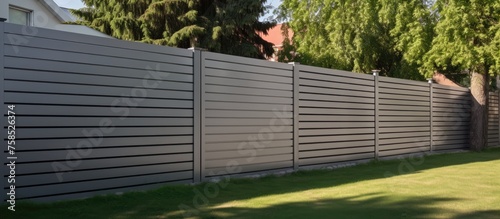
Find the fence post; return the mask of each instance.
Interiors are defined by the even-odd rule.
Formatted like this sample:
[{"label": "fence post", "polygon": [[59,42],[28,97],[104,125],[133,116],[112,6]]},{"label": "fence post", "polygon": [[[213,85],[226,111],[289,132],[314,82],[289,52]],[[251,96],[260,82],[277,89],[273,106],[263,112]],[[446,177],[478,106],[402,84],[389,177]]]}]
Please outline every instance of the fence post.
[{"label": "fence post", "polygon": [[428,79],[429,87],[429,91],[430,95],[429,99],[430,103],[430,152],[432,152],[434,151],[433,140],[433,82],[432,78],[430,79]]},{"label": "fence post", "polygon": [[201,88],[202,84],[201,79],[201,49],[195,48],[188,48],[193,51],[193,139],[193,182],[196,183],[200,182],[202,177],[202,172],[203,170],[201,164],[201,143],[202,139],[201,130],[201,107],[202,103],[201,94]]},{"label": "fence post", "polygon": [[375,148],[375,159],[378,160],[379,158],[379,90],[378,79],[380,70],[372,70],[372,71],[374,78],[374,113],[375,117],[374,118],[375,128],[374,132]]},{"label": "fence post", "polygon": [[[4,25],[5,27],[4,21],[7,19],[1,18],[0,19],[0,76],[0,102],[2,107],[1,120],[0,124],[3,126],[7,126],[7,118],[3,116],[5,112],[4,93],[4,54],[5,49],[4,36]],[[1,154],[2,154],[0,171],[3,175],[8,170],[6,165],[7,161],[7,156],[9,155],[5,152],[7,149],[7,145],[5,140],[7,137],[6,132],[2,127],[0,137],[2,144]],[[7,179],[8,178],[2,177],[2,196],[1,194],[2,201],[8,199],[7,190],[3,189],[8,186]]]},{"label": "fence post", "polygon": [[297,62],[290,62],[292,63],[288,63],[293,65],[293,166],[294,170],[298,170],[299,166],[299,111],[299,63]]}]

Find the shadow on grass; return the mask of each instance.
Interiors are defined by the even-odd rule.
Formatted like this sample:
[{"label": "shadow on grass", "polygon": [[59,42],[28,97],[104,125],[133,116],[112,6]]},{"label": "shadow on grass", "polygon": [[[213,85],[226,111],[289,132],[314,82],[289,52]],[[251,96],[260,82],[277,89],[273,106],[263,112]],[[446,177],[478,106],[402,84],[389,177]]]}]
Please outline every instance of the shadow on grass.
[{"label": "shadow on grass", "polygon": [[[371,180],[405,174],[411,174],[430,169],[479,162],[485,162],[500,159],[500,148],[481,153],[471,153],[449,154],[425,157],[423,159],[411,158],[400,160],[377,162],[331,171],[317,171],[299,172],[283,177],[265,177],[257,180],[249,179],[231,179],[228,185],[223,188],[219,188],[216,195],[206,198],[207,202],[201,201],[202,205],[199,209],[199,216],[203,218],[218,218],[222,217],[233,218],[346,218],[427,218],[445,210],[432,207],[439,203],[456,200],[447,198],[427,197],[406,197],[400,200],[395,200],[384,194],[365,194],[355,197],[332,199],[322,199],[309,202],[294,202],[290,200],[286,203],[268,206],[261,208],[239,208],[230,206],[232,201],[243,200],[278,194],[285,194],[313,189],[324,188],[357,182]],[[18,203],[16,214],[6,211],[6,205],[1,206],[0,213],[0,218],[137,218],[173,218],[183,217],[183,213],[178,206],[182,204],[193,207],[193,201],[198,193],[203,193],[209,184],[205,183],[195,186],[168,186],[154,191],[127,193],[121,196],[104,196],[83,200],[69,201],[47,204]],[[500,218],[500,211],[479,211],[457,216],[453,219],[478,218]],[[212,208],[223,203],[222,207]]]},{"label": "shadow on grass", "polygon": [[371,219],[404,218],[432,218],[438,212],[443,213],[443,210],[432,206],[442,202],[455,201],[454,199],[444,198],[415,197],[404,200],[392,201],[388,196],[370,194],[363,195],[345,198],[327,199],[318,200],[313,202],[296,202],[281,204],[263,208],[246,208],[230,207],[214,209],[209,212],[202,212],[199,217],[204,218],[285,218],[323,218],[348,219],[367,218]]},{"label": "shadow on grass", "polygon": [[453,219],[496,219],[500,218],[500,210],[490,210],[488,211],[477,211],[469,213],[461,214],[452,218]]}]

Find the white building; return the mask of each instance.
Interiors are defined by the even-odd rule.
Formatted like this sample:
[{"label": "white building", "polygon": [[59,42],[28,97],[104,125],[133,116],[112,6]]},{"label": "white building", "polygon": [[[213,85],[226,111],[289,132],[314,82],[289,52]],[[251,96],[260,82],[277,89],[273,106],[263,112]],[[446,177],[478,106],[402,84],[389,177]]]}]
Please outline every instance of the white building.
[{"label": "white building", "polygon": [[0,18],[5,18],[6,22],[18,24],[38,27],[70,32],[111,38],[110,36],[88,27],[80,25],[66,24],[64,23],[77,21],[67,10],[61,8],[52,0],[0,0]]}]

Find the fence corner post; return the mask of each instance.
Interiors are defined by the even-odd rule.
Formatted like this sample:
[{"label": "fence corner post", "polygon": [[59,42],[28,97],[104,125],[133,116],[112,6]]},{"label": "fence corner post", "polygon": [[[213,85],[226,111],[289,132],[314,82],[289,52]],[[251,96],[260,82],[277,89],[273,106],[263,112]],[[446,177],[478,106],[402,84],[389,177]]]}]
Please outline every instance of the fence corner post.
[{"label": "fence corner post", "polygon": [[374,145],[375,159],[379,161],[379,82],[379,74],[380,70],[372,70],[372,73],[374,77],[374,129],[375,127],[374,134]]},{"label": "fence corner post", "polygon": [[429,84],[429,94],[430,94],[429,98],[430,108],[429,106],[430,114],[429,113],[430,120],[430,152],[432,152],[434,151],[433,134],[433,97],[433,80],[434,79],[431,78],[427,79]]},{"label": "fence corner post", "polygon": [[203,115],[202,116],[203,108],[203,93],[202,88],[203,84],[202,69],[202,49],[193,47],[188,49],[193,51],[193,182],[197,183],[202,181],[204,177],[203,156]]},{"label": "fence corner post", "polygon": [[299,113],[299,67],[300,63],[296,62],[290,62],[289,64],[293,65],[293,169],[298,171],[299,167]]}]

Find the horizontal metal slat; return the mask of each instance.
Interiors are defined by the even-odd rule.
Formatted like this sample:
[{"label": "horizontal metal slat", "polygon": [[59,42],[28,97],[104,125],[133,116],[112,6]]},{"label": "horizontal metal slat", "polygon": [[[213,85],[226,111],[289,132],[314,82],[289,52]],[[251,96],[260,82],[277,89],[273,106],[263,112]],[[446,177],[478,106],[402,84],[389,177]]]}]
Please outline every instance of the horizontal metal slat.
[{"label": "horizontal metal slat", "polygon": [[[237,171],[232,175],[241,174],[245,174],[250,172],[253,174],[258,171],[265,171],[281,169],[289,168],[293,168],[293,161],[280,161],[278,162],[265,163],[257,164],[239,165],[239,171]],[[228,168],[226,167],[217,167],[213,168],[206,168],[207,176],[216,176],[227,175],[228,173]]]},{"label": "horizontal metal slat", "polygon": [[[148,146],[111,148],[79,148],[75,146],[70,147],[60,150],[38,151],[16,151],[16,154],[19,154],[17,162],[45,162],[57,160],[67,160],[67,157],[79,155],[83,159],[92,159],[100,158],[111,159],[115,157],[132,156],[140,156],[153,155],[168,154],[191,153],[193,152],[193,146],[188,144],[184,145]],[[85,160],[81,162],[86,162]]]},{"label": "horizontal metal slat", "polygon": [[340,129],[300,129],[299,132],[299,137],[306,136],[329,135],[335,135],[350,134],[348,135],[355,134],[373,134],[375,130],[373,129],[375,128],[355,128],[349,129],[344,128]]},{"label": "horizontal metal slat", "polygon": [[[292,139],[293,137],[293,133],[272,133],[270,129],[269,131],[271,132],[267,132],[262,134],[257,133],[255,134],[218,134],[208,135],[204,137],[205,141],[205,142],[210,143],[221,142],[219,143],[226,142],[263,142],[277,140],[285,140]],[[259,137],[262,136],[264,137]]]},{"label": "horizontal metal slat", "polygon": [[429,86],[428,82],[424,82],[420,81],[411,80],[396,78],[380,76],[379,79],[378,77],[379,82],[390,84],[395,84],[393,83],[399,84],[411,86],[425,87],[429,87]]},{"label": "horizontal metal slat", "polygon": [[292,147],[293,143],[294,142],[290,139],[291,140],[279,140],[265,141],[261,141],[235,142],[213,143],[206,143],[205,146],[205,151],[209,152],[212,151],[227,151],[245,149],[261,149],[265,148],[288,147]]},{"label": "horizontal metal slat", "polygon": [[[19,93],[5,92],[5,103],[10,104],[53,104],[76,105],[99,106],[112,106],[113,104],[117,104],[114,106],[127,106],[127,102],[123,98],[117,97],[109,97],[87,96],[68,95],[56,94],[41,94],[23,93]],[[193,108],[193,100],[179,100],[157,99],[142,99],[142,101],[138,101],[137,103],[139,107],[160,107],[183,108]]]},{"label": "horizontal metal slat", "polygon": [[352,72],[333,69],[316,67],[312,66],[303,65],[299,65],[298,67],[300,72],[309,72],[317,74],[321,74],[331,76],[348,77],[358,79],[370,80],[374,81],[374,77],[370,74],[356,73]]},{"label": "horizontal metal slat", "polygon": [[299,121],[299,129],[314,128],[314,129],[327,128],[325,129],[332,128],[370,128],[375,126],[373,122],[335,122],[337,121],[331,122],[324,121],[318,122],[309,122]]},{"label": "horizontal metal slat", "polygon": [[157,66],[165,66],[164,68],[172,72],[184,73],[194,71],[192,66],[179,65],[155,62],[153,61],[142,61],[133,59],[121,58],[106,56],[86,54],[71,52],[59,51],[46,49],[32,48],[21,46],[17,46],[15,51],[13,47],[5,47],[5,56],[14,57],[21,57],[33,59],[48,60],[86,64],[107,66],[111,66],[121,68],[131,68],[145,71],[148,66],[153,69]]},{"label": "horizontal metal slat", "polygon": [[381,139],[400,138],[415,137],[413,138],[424,137],[428,137],[430,136],[430,132],[410,132],[406,133],[390,133],[380,134],[379,137]]},{"label": "horizontal metal slat", "polygon": [[290,112],[288,113],[279,114],[275,112],[271,111],[253,111],[247,110],[249,111],[240,110],[242,111],[226,110],[206,110],[205,113],[206,118],[279,118],[293,118],[293,113]]},{"label": "horizontal metal slat", "polygon": [[386,99],[380,99],[379,102],[379,104],[384,105],[394,105],[411,106],[430,106],[430,103],[428,102],[409,101],[398,100]]},{"label": "horizontal metal slat", "polygon": [[[89,54],[101,55],[113,57],[128,58],[147,60],[158,62],[166,62],[185,65],[192,65],[192,57],[187,57],[142,51],[116,47],[105,47],[105,49],[100,45],[95,45],[86,43],[74,42],[46,38],[42,38],[34,36],[30,38],[28,43],[23,46],[47,49]],[[19,46],[14,43],[10,42],[9,38],[16,37],[23,37],[22,35],[6,34],[4,38],[6,45]]]},{"label": "horizontal metal slat", "polygon": [[430,127],[399,127],[395,128],[379,128],[379,133],[383,134],[384,133],[394,133],[411,132],[429,131],[430,131]]},{"label": "horizontal metal slat", "polygon": [[294,158],[292,154],[284,154],[282,155],[258,156],[250,159],[248,158],[227,159],[215,160],[206,161],[206,167],[209,168],[225,167],[227,166],[229,162],[236,163],[239,165],[246,165],[255,164],[268,163],[286,161],[290,161]]},{"label": "horizontal metal slat", "polygon": [[382,122],[379,127],[381,128],[392,127],[428,127],[430,126],[430,122]]},{"label": "horizontal metal slat", "polygon": [[150,98],[173,99],[178,99],[193,100],[193,92],[188,91],[159,90],[140,88],[131,88],[109,87],[86,85],[63,84],[53,83],[30,82],[16,81],[4,81],[4,87],[5,91],[18,92],[45,93],[65,94],[82,95],[107,96],[124,97],[129,96],[133,98]]},{"label": "horizontal metal slat", "polygon": [[[103,138],[99,145],[93,144],[93,148],[102,147],[122,147],[129,146],[152,145],[181,144],[189,144],[193,143],[193,136],[150,136],[146,137],[131,137],[109,138]],[[63,149],[67,148],[68,144],[71,147],[75,147],[83,142],[90,142],[89,138],[73,138],[69,139],[47,139],[15,140],[19,150],[30,150]]]},{"label": "horizontal metal slat", "polygon": [[206,85],[219,85],[224,86],[243,87],[252,88],[265,89],[269,89],[271,93],[274,90],[278,90],[291,91],[292,89],[292,85],[290,84],[286,84],[267,82],[258,82],[239,79],[222,78],[207,76],[204,79]]},{"label": "horizontal metal slat", "polygon": [[281,154],[292,154],[294,149],[290,146],[291,147],[268,148],[257,149],[253,148],[244,148],[236,150],[228,151],[224,151],[206,152],[205,155],[207,161],[211,160],[230,159],[235,159],[244,158],[253,159],[258,156],[283,155]]},{"label": "horizontal metal slat", "polygon": [[326,81],[314,80],[314,76],[311,76],[311,79],[301,78],[299,80],[299,90],[302,88],[309,87],[313,87],[331,89],[349,90],[367,92],[374,92],[374,88],[373,85],[369,86],[363,85],[359,85],[343,83],[337,81],[335,82]]},{"label": "horizontal metal slat", "polygon": [[374,104],[370,103],[355,103],[335,102],[316,101],[300,100],[299,103],[300,107],[307,107],[328,108],[334,108],[341,109],[339,108],[346,109],[374,109]]},{"label": "horizontal metal slat", "polygon": [[374,110],[353,109],[332,109],[318,108],[314,108],[300,107],[299,112],[301,115],[305,114],[320,115],[368,115],[373,116],[374,114]]},{"label": "horizontal metal slat", "polygon": [[372,147],[359,147],[355,148],[351,148],[335,149],[329,150],[309,151],[303,151],[299,152],[299,159],[302,158],[322,157],[331,156],[336,156],[350,154],[354,154],[365,153],[370,152],[370,153],[374,152],[374,148]]},{"label": "horizontal metal slat", "polygon": [[[193,162],[185,162],[183,163],[178,163],[162,164],[142,166],[137,166],[107,169],[101,169],[82,171],[63,172],[62,176],[63,182],[73,182],[85,180],[94,180],[106,178],[131,176],[143,174],[151,174],[167,172],[189,171],[193,169]],[[16,177],[16,186],[31,186],[45,184],[56,184],[61,182],[55,173],[46,173],[42,174],[17,176]]]},{"label": "horizontal metal slat", "polygon": [[[193,135],[193,127],[136,127],[132,128],[114,127],[105,127],[100,130],[110,130],[106,133],[100,132],[104,137],[117,137],[140,136],[165,136],[188,135]],[[83,128],[23,128],[18,130],[16,134],[16,139],[36,139],[59,138],[76,138],[80,137],[83,138],[88,137],[94,130]]]},{"label": "horizontal metal slat", "polygon": [[380,145],[392,144],[403,143],[417,142],[430,141],[430,136],[422,136],[420,137],[400,138],[390,139],[380,139],[379,142]]},{"label": "horizontal metal slat", "polygon": [[314,94],[300,93],[299,95],[299,99],[302,100],[310,100],[319,101],[317,100],[324,101],[338,102],[359,103],[364,103],[373,104],[375,99],[371,98],[354,97],[340,96],[326,95]]},{"label": "horizontal metal slat", "polygon": [[[93,75],[77,74],[73,74],[53,72],[37,71],[27,70],[5,69],[5,79],[12,80],[37,81],[41,82],[75,84],[101,86],[109,86],[129,88],[131,93],[133,88],[139,89],[150,86],[154,86],[157,89],[171,90],[192,91],[193,89],[193,84],[189,82],[190,83],[154,80],[151,79],[147,81],[135,78],[125,78]],[[146,86],[143,84],[146,83]]]},{"label": "horizontal metal slat", "polygon": [[98,159],[80,160],[72,157],[72,159],[67,161],[65,160],[57,162],[48,162],[26,163],[20,163],[16,164],[16,174],[19,175],[33,174],[50,173],[54,174],[55,172],[62,171],[67,171],[67,167],[72,171],[89,170],[120,167],[146,165],[168,163],[193,162],[193,153],[186,153],[184,154],[177,154],[157,155],[145,156],[123,157],[104,159]]},{"label": "horizontal metal slat", "polygon": [[327,95],[339,95],[344,96],[363,97],[373,98],[375,94],[371,91],[367,92],[368,91],[363,91],[345,90],[341,90],[336,87],[328,88],[311,87],[307,86],[299,86],[299,92],[304,93],[322,94]]},{"label": "horizontal metal slat", "polygon": [[345,161],[352,161],[366,159],[373,159],[374,157],[374,153],[364,153],[362,154],[355,154],[336,156],[327,157],[311,158],[305,158],[299,159],[299,166],[303,166],[320,164],[333,163]]},{"label": "horizontal metal slat", "polygon": [[206,58],[204,62],[205,64],[205,68],[223,69],[230,70],[236,70],[242,72],[257,73],[271,75],[288,77],[292,78],[292,71],[284,69],[273,68],[256,66],[257,65],[248,65],[248,63],[243,64],[237,63],[233,63],[238,59],[243,60],[243,62],[252,60],[252,59],[240,57],[233,56],[229,59],[234,59],[234,62],[229,62],[232,60],[211,60],[207,55],[209,54],[205,54]]},{"label": "horizontal metal slat", "polygon": [[346,74],[347,77],[343,76],[340,74],[335,75],[331,74],[312,73],[313,72],[300,71],[299,76],[301,78],[319,80],[323,81],[336,82],[340,81],[344,83],[352,84],[356,85],[373,86],[374,86],[373,77],[371,77],[367,80],[368,79],[354,78],[357,76],[362,74],[357,74],[349,73],[351,74]]},{"label": "horizontal metal slat", "polygon": [[[66,41],[83,43],[108,47],[112,47],[125,48],[133,50],[138,50],[166,54],[172,54],[182,56],[191,57],[193,56],[193,52],[189,50],[177,48],[161,46],[152,45],[148,44],[129,41],[118,40],[111,38],[107,38],[88,35],[68,32],[64,32],[41,28],[37,28],[37,32],[36,37],[40,37],[53,39],[61,41]],[[15,25],[6,23],[5,28],[5,33],[11,33],[21,35],[27,35],[26,32],[25,26],[19,25]]]},{"label": "horizontal metal slat", "polygon": [[119,187],[123,187],[153,183],[167,182],[171,181],[191,179],[193,172],[191,171],[184,171],[182,172],[168,173],[140,176],[134,176],[123,178],[107,179],[91,181],[76,182],[61,184],[52,184],[48,185],[23,188],[18,188],[16,191],[16,195],[21,198],[25,198],[49,195],[54,195],[54,190],[59,194],[82,191],[105,189]]},{"label": "horizontal metal slat", "polygon": [[271,92],[267,90],[251,88],[237,87],[228,86],[214,85],[208,85],[206,86],[205,87],[205,92],[210,93],[234,94],[241,94],[246,95],[248,94],[264,96],[277,97],[293,97],[293,93],[292,91],[288,91],[274,90]]},{"label": "horizontal metal slat", "polygon": [[379,156],[383,157],[386,156],[391,156],[405,154],[418,153],[422,153],[426,152],[430,150],[430,147],[420,147],[418,148],[412,148],[395,150],[381,151],[379,152]]},{"label": "horizontal metal slat", "polygon": [[[260,74],[260,72],[243,72],[239,71],[240,69],[222,69],[206,68],[204,72],[207,76],[221,77],[226,78],[230,78],[246,80],[272,82],[277,83],[292,84],[292,78],[290,77],[270,75],[264,74]],[[244,65],[241,69],[244,69]]]},{"label": "horizontal metal slat", "polygon": [[304,144],[306,143],[299,144],[299,150],[300,152],[304,151],[317,150],[321,150],[332,149],[343,148],[364,147],[369,146],[373,148],[374,148],[374,140],[360,140],[358,141],[337,142],[317,143],[310,143]]},{"label": "horizontal metal slat", "polygon": [[24,104],[16,104],[16,115],[21,118],[28,115],[35,116],[54,116],[49,119],[58,119],[54,117],[69,117],[73,116],[100,117],[104,116],[107,117],[120,117],[130,119],[130,117],[145,117],[143,118],[152,117],[193,117],[193,109],[188,109],[146,108],[124,107],[107,105],[103,106],[76,106],[46,105]]},{"label": "horizontal metal slat", "polygon": [[380,100],[381,99],[385,99],[402,100],[416,101],[425,102],[429,102],[430,98],[431,97],[413,96],[406,95],[392,94],[383,94],[383,93],[379,95]]},{"label": "horizontal metal slat", "polygon": [[[293,66],[285,63],[274,62],[270,62],[266,60],[261,60],[259,59],[242,57],[223,54],[219,53],[209,52],[204,52],[203,54],[203,58],[216,61],[227,62],[246,65],[253,65],[260,66],[264,68],[278,69],[280,70],[291,71],[293,68]],[[286,73],[288,74],[284,74],[284,76],[290,75],[291,78],[291,73]]]},{"label": "horizontal metal slat", "polygon": [[280,118],[278,115],[276,118],[266,119],[243,118],[206,118],[204,123],[208,126],[273,126],[288,125],[292,125],[294,120],[290,119]]},{"label": "horizontal metal slat", "polygon": [[349,141],[370,140],[374,139],[374,134],[359,134],[355,135],[349,135],[329,136],[304,136],[298,139],[299,143],[300,144],[307,143],[326,142],[330,142]]},{"label": "horizontal metal slat", "polygon": [[16,126],[21,131],[26,127],[38,127],[42,128],[63,127],[101,127],[109,124],[109,126],[120,127],[126,126],[127,127],[178,127],[193,126],[193,118],[150,118],[146,117],[136,118],[126,118],[126,119],[114,117],[64,117],[53,117],[21,116],[17,116],[16,121]]},{"label": "horizontal metal slat", "polygon": [[335,122],[357,122],[374,121],[374,117],[372,116],[342,116],[322,115],[303,115],[298,119],[305,122],[316,121],[320,122],[324,121]]},{"label": "horizontal metal slat", "polygon": [[415,86],[399,84],[382,82],[379,82],[379,87],[382,88],[384,88],[398,90],[402,89],[400,90],[416,91],[420,91],[429,92],[429,86]]},{"label": "horizontal metal slat", "polygon": [[423,91],[405,90],[399,89],[387,88],[379,87],[379,93],[382,94],[396,94],[412,96],[429,97],[429,92],[427,91]]}]

